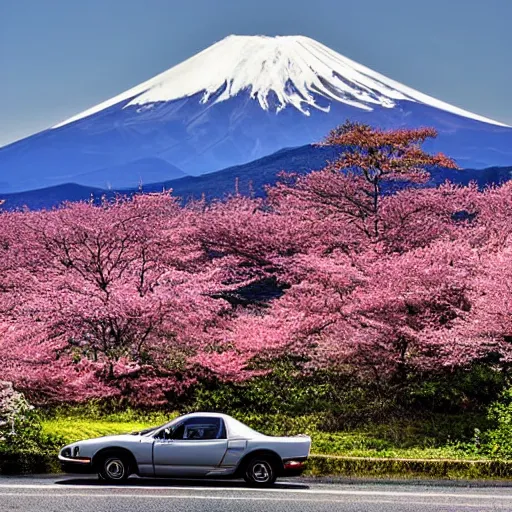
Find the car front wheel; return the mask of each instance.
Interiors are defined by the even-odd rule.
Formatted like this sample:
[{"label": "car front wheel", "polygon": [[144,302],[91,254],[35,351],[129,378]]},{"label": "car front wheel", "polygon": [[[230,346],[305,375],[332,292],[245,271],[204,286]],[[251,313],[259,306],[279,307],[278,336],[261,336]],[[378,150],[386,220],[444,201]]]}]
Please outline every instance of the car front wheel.
[{"label": "car front wheel", "polygon": [[250,485],[263,487],[272,485],[275,481],[277,476],[275,465],[267,457],[256,457],[251,460],[246,467],[244,475],[245,481]]},{"label": "car front wheel", "polygon": [[129,475],[129,465],[125,458],[117,455],[109,455],[104,457],[100,463],[99,472],[100,479],[109,482],[113,482],[120,483],[125,482]]}]

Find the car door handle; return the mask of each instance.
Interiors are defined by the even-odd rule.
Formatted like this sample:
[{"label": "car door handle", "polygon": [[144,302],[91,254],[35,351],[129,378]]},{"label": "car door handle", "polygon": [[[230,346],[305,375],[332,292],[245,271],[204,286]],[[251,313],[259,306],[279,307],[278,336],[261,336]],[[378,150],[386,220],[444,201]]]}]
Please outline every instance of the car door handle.
[{"label": "car door handle", "polygon": [[247,442],[244,440],[229,440],[228,443],[227,447],[228,449],[237,450],[244,450],[246,447]]}]

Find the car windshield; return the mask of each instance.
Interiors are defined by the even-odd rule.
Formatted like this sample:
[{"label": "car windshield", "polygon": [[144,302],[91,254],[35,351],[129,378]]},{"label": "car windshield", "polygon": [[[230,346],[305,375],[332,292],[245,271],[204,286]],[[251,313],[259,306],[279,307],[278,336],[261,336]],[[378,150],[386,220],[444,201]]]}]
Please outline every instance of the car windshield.
[{"label": "car windshield", "polygon": [[131,432],[131,435],[143,435],[148,434],[152,432],[161,427],[162,426],[155,426],[157,427],[153,427],[145,429],[139,431],[135,431]]},{"label": "car windshield", "polygon": [[150,435],[156,431],[165,427],[172,427],[180,418],[178,417],[171,421],[160,425],[136,431],[131,432],[131,435]]}]

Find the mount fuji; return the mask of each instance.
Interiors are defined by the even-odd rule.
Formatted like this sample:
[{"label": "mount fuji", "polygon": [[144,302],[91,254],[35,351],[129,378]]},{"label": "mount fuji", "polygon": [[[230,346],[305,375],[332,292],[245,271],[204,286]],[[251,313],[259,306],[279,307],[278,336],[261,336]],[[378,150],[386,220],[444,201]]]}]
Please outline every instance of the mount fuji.
[{"label": "mount fuji", "polygon": [[170,180],[190,175],[198,175],[257,159],[286,147],[297,147],[321,140],[329,130],[349,119],[385,128],[431,126],[438,130],[440,136],[426,145],[427,150],[442,151],[456,159],[461,167],[479,168],[512,164],[512,128],[500,123],[443,102],[403,85],[345,57],[318,42],[304,36],[229,36],[178,65],[143,83],[39,133],[0,149],[0,193],[17,192],[69,183],[101,188],[131,188],[138,184]]}]

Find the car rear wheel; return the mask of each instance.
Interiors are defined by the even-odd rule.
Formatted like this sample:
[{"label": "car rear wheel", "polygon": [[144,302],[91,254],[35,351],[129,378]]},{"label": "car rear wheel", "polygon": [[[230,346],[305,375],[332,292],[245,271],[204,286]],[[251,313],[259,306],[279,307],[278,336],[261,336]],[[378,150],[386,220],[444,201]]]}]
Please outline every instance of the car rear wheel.
[{"label": "car rear wheel", "polygon": [[126,481],[130,473],[129,464],[125,457],[114,454],[109,454],[100,460],[99,469],[99,478],[105,481],[114,483],[121,483]]},{"label": "car rear wheel", "polygon": [[275,482],[277,475],[275,464],[268,457],[256,457],[251,459],[247,465],[244,474],[244,478],[247,483],[254,486],[264,487],[272,485]]}]

